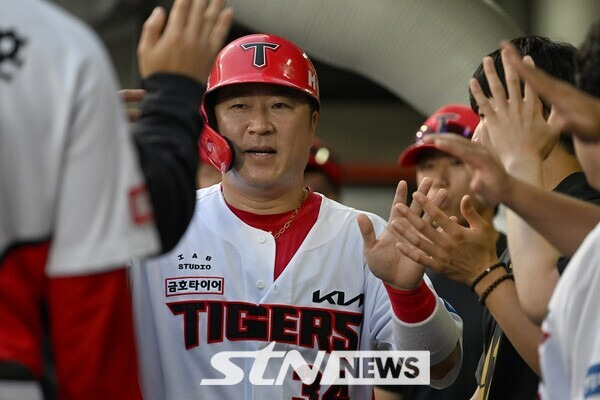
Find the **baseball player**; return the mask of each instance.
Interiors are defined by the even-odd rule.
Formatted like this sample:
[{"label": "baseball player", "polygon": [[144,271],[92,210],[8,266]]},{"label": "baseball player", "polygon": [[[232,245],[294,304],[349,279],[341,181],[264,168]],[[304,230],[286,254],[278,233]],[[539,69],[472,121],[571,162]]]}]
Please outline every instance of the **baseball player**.
[{"label": "baseball player", "polygon": [[[405,265],[394,245],[400,240],[379,217],[353,210],[305,188],[303,175],[319,117],[319,87],[315,69],[306,54],[291,42],[273,35],[255,34],[232,41],[219,54],[210,75],[201,110],[207,122],[201,141],[213,163],[222,171],[222,183],[198,191],[196,213],[184,237],[172,251],[160,257],[134,262],[132,268],[135,316],[140,350],[143,392],[146,399],[227,399],[232,398],[259,399],[372,398],[372,386],[365,385],[348,386],[321,384],[319,378],[307,385],[292,371],[288,371],[281,385],[251,385],[249,374],[259,368],[266,377],[277,377],[282,358],[256,361],[252,357],[234,361],[243,378],[233,385],[203,385],[203,380],[223,378],[224,363],[216,361],[230,351],[298,351],[305,360],[314,360],[319,351],[389,349],[431,351],[431,385],[444,388],[454,379],[461,362],[461,322],[428,285],[421,268]],[[400,183],[394,203],[405,202],[406,183]]]},{"label": "baseball player", "polygon": [[[202,123],[198,111],[204,80],[232,22],[231,10],[222,10],[223,2],[175,1],[168,24],[163,9],[156,9],[144,26],[139,49],[140,71],[149,94],[142,108],[142,117],[130,136],[123,106],[118,100],[115,74],[97,37],[84,25],[48,2],[33,0],[0,0],[0,180],[2,187],[0,194],[0,397],[13,399],[41,397],[38,381],[45,374],[41,353],[43,330],[47,325],[60,399],[140,399],[131,311],[125,266],[132,256],[154,255],[171,249],[184,231],[193,211],[194,175],[197,159],[194,146]],[[47,310],[48,325],[42,323],[42,308]]]}]

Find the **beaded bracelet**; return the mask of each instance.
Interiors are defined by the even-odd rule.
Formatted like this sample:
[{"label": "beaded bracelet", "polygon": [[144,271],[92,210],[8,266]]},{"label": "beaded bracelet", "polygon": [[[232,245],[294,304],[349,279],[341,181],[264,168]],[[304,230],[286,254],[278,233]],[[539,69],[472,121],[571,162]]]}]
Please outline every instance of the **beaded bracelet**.
[{"label": "beaded bracelet", "polygon": [[514,276],[512,273],[508,273],[500,277],[495,281],[484,291],[479,299],[479,303],[482,305],[485,305],[485,302],[490,293],[501,283],[504,281],[509,279],[514,281]]},{"label": "beaded bracelet", "polygon": [[486,276],[493,270],[499,267],[506,267],[506,264],[503,262],[497,262],[486,269],[479,274],[475,279],[470,286],[471,290],[475,293],[475,286]]}]

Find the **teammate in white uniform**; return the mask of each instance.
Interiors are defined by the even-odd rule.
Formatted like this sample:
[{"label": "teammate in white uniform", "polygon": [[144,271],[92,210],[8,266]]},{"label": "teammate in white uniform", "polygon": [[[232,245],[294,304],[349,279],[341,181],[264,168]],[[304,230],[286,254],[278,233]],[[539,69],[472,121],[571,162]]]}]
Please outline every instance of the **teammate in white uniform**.
[{"label": "teammate in white uniform", "polygon": [[[222,11],[222,2],[214,2],[208,9],[205,2],[176,2],[163,35],[166,18],[164,10],[156,10],[145,25],[140,47],[140,67],[149,95],[142,107],[142,116],[131,137],[122,104],[118,101],[116,76],[97,37],[87,27],[46,1],[29,0],[0,0],[0,233],[0,395],[14,398],[39,395],[37,384],[19,384],[13,380],[40,380],[44,373],[41,351],[43,329],[41,307],[46,307],[60,399],[134,399],[140,397],[129,293],[125,267],[132,256],[154,255],[172,248],[187,226],[194,209],[194,175],[197,159],[194,146],[202,123],[198,111],[202,87],[231,22],[231,11]],[[171,45],[176,34],[192,37],[185,44]]]},{"label": "teammate in white uniform", "polygon": [[[211,358],[220,351],[258,351],[275,342],[274,351],[298,350],[306,360],[311,360],[317,351],[389,349],[431,351],[432,385],[443,388],[454,380],[461,362],[461,319],[447,308],[423,280],[423,269],[401,258],[395,246],[398,240],[380,217],[356,211],[303,188],[303,174],[318,120],[319,100],[317,75],[308,57],[292,43],[278,36],[257,34],[238,39],[221,50],[210,76],[202,108],[207,124],[200,140],[212,161],[223,173],[222,183],[198,191],[196,213],[183,239],[169,254],[132,264],[134,311],[141,363],[143,392],[146,399],[261,399],[372,398],[372,386],[305,385],[290,371],[282,385],[251,385],[248,378],[254,359],[235,362],[244,372],[244,379],[236,386],[200,386],[201,379],[223,377],[211,364]],[[267,364],[265,378],[277,373],[281,359],[273,359]],[[394,204],[405,202],[406,183],[400,183]]]}]

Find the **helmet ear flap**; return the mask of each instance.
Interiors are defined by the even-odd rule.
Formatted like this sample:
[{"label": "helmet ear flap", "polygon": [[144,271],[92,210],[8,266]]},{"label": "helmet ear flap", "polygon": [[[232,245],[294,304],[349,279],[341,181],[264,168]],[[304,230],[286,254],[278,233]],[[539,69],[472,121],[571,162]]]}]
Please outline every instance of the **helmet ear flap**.
[{"label": "helmet ear flap", "polygon": [[226,138],[220,134],[213,128],[216,124],[214,113],[210,111],[214,109],[214,92],[208,95],[205,93],[200,110],[202,116],[204,121],[204,125],[198,142],[204,154],[215,168],[221,172],[227,172],[232,168],[233,164],[234,152],[232,143]]},{"label": "helmet ear flap", "polygon": [[233,147],[229,140],[215,131],[206,123],[201,134],[199,142],[202,149],[205,153],[212,165],[220,171],[225,172],[229,171],[233,165],[233,160],[234,156]]}]

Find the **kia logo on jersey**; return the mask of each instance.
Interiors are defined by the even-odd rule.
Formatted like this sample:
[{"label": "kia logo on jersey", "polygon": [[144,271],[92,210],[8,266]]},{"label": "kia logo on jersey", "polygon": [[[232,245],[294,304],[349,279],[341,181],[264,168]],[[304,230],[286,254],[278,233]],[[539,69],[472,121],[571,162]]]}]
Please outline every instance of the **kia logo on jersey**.
[{"label": "kia logo on jersey", "polygon": [[344,292],[336,290],[322,296],[319,289],[313,293],[312,300],[315,303],[322,303],[326,301],[330,304],[345,306],[349,306],[358,301],[358,307],[362,307],[364,299],[364,294],[362,293],[346,301],[346,295]]},{"label": "kia logo on jersey", "polygon": [[252,43],[248,43],[240,45],[245,52],[250,49],[254,49],[253,65],[259,68],[266,66],[266,50],[269,49],[275,51],[279,46],[278,44],[265,42],[254,42]]}]

